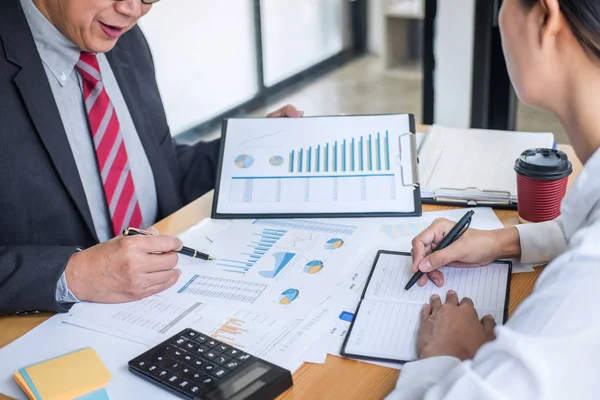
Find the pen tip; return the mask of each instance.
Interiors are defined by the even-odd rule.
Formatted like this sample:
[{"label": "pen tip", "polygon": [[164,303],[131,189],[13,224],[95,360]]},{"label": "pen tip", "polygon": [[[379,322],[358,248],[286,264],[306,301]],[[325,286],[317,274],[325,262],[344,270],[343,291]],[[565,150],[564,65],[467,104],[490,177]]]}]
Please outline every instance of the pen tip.
[{"label": "pen tip", "polygon": [[217,259],[211,256],[209,256],[208,259],[210,261],[215,260]]}]

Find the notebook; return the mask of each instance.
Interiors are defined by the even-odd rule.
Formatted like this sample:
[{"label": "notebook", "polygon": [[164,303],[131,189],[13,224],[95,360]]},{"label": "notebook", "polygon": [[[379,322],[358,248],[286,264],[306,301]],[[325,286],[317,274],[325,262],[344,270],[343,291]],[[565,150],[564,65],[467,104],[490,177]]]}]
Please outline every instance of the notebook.
[{"label": "notebook", "polygon": [[109,399],[104,388],[111,378],[111,374],[106,368],[95,351],[89,347],[68,354],[19,369],[14,376],[17,383],[30,399],[53,400],[79,399],[84,400],[94,400]]},{"label": "notebook", "polygon": [[341,352],[344,357],[381,361],[402,363],[416,359],[416,338],[422,306],[429,301],[432,294],[438,294],[444,303],[448,289],[454,289],[460,298],[471,297],[480,318],[488,314],[494,316],[497,324],[503,324],[507,319],[510,281],[511,275],[511,262],[499,261],[484,267],[472,268],[442,268],[445,278],[445,285],[440,289],[431,282],[422,287],[416,285],[404,292],[404,287],[412,275],[410,271],[412,260],[411,254],[381,250],[378,253],[350,328],[344,342]]},{"label": "notebook", "polygon": [[513,168],[515,161],[523,151],[532,148],[555,148],[554,134],[548,133],[540,133],[450,128],[434,125],[428,131],[419,149],[419,176],[421,184],[421,195],[423,203],[450,204],[459,204],[473,206],[489,206],[509,208],[517,208],[516,174]]}]

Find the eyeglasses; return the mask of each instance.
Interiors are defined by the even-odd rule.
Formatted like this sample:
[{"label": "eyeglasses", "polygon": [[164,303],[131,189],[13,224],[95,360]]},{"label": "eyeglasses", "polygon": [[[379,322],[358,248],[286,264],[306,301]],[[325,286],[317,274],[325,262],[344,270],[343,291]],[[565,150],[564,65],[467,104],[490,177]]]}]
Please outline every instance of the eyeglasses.
[{"label": "eyeglasses", "polygon": [[141,0],[143,4],[152,4],[156,3],[161,0]]}]

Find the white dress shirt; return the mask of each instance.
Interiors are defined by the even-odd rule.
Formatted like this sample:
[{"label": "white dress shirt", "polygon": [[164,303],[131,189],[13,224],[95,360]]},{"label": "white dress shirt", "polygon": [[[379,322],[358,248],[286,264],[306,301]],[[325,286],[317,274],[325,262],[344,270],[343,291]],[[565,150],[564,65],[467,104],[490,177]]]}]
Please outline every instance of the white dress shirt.
[{"label": "white dress shirt", "polygon": [[405,364],[395,390],[389,395],[388,399],[451,399],[470,400],[494,399],[529,400],[600,399],[600,386],[597,382],[600,376],[600,310],[596,295],[600,288],[600,167],[600,150],[597,150],[567,193],[561,208],[562,216],[561,220],[518,227],[521,237],[523,262],[539,262],[561,253],[544,270],[537,281],[533,292],[517,309],[506,325],[496,327],[496,340],[483,345],[473,359],[462,362],[452,357],[434,357]]}]

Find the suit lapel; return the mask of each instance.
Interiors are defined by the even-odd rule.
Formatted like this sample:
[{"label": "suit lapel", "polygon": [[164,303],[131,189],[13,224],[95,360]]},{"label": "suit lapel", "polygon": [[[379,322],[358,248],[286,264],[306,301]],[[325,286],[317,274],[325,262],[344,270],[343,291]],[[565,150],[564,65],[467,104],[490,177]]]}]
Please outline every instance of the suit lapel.
[{"label": "suit lapel", "polygon": [[177,197],[176,186],[167,166],[156,138],[149,114],[144,104],[143,85],[138,75],[132,67],[127,53],[121,50],[118,45],[106,55],[120,88],[153,172],[159,209],[159,217],[166,217],[175,209],[179,208],[180,202]]},{"label": "suit lapel", "polygon": [[88,204],[78,171],[51,88],[28,25],[18,0],[8,0],[0,8],[0,14],[9,18],[0,18],[0,27],[5,27],[0,32],[5,47],[7,59],[22,68],[14,79],[14,83],[20,92],[30,117],[42,143],[45,147],[62,182],[73,200],[93,238],[98,241]]}]

